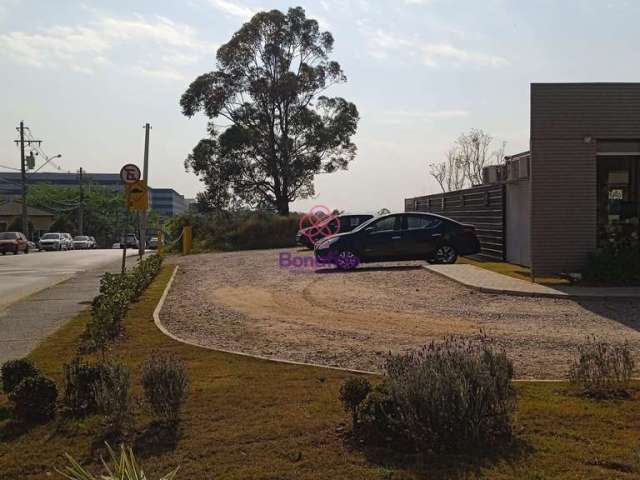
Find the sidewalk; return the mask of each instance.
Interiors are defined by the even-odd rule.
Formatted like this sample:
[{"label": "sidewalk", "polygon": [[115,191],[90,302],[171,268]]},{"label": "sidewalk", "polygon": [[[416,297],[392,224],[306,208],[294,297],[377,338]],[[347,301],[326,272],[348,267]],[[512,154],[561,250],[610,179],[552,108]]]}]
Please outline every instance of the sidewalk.
[{"label": "sidewalk", "polygon": [[454,264],[452,265],[428,265],[424,267],[428,270],[465,286],[487,293],[495,293],[522,296],[575,299],[630,298],[640,299],[640,287],[594,287],[572,286],[547,286],[525,281],[468,264]]},{"label": "sidewalk", "polygon": [[26,356],[36,347],[39,342],[54,332],[81,311],[89,307],[92,300],[98,291],[100,277],[106,272],[119,272],[121,267],[120,260],[94,269],[81,272],[69,279],[50,287],[12,304],[0,312],[0,365],[8,360]]}]

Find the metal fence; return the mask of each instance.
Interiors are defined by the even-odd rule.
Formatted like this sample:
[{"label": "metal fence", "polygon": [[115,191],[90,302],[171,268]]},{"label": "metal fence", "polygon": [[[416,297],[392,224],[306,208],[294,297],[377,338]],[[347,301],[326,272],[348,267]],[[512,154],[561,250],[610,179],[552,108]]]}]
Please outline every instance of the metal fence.
[{"label": "metal fence", "polygon": [[481,257],[492,260],[505,260],[506,254],[505,209],[505,184],[495,184],[493,185],[485,185],[457,191],[405,199],[405,212],[412,211],[433,213],[445,216],[460,222],[474,225],[481,244]]}]

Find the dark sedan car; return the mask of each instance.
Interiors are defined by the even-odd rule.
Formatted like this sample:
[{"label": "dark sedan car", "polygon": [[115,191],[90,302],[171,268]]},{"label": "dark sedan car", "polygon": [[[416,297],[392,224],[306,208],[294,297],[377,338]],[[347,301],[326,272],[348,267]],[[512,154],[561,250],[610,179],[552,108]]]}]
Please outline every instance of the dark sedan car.
[{"label": "dark sedan car", "polygon": [[4,256],[7,252],[11,252],[17,255],[22,250],[25,254],[29,252],[29,245],[28,241],[24,235],[20,232],[0,232],[0,251]]},{"label": "dark sedan car", "polygon": [[475,226],[460,223],[448,218],[433,214],[419,213],[404,213],[400,214],[391,214],[369,220],[350,232],[338,234],[324,239],[315,246],[315,258],[320,263],[335,264],[339,269],[348,270],[355,268],[359,263],[412,260],[424,260],[430,263],[441,263],[446,264],[455,263],[459,255],[472,255],[480,252],[480,244],[475,232]]},{"label": "dark sedan car", "polygon": [[296,244],[312,249],[321,240],[326,237],[339,233],[349,232],[374,217],[370,214],[343,214],[331,218],[324,222],[320,222],[316,225],[301,229],[297,232],[296,239]]}]

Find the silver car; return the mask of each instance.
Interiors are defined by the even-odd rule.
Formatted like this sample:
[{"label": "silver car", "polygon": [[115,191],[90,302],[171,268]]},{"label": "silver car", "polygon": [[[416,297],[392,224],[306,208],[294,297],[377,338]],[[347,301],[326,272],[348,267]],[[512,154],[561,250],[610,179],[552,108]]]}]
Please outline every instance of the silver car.
[{"label": "silver car", "polygon": [[76,249],[91,249],[93,244],[90,237],[88,236],[75,236],[73,239],[73,248]]},{"label": "silver car", "polygon": [[40,237],[38,246],[39,250],[52,251],[57,251],[66,250],[66,241],[63,236],[63,233],[55,232],[46,233]]}]

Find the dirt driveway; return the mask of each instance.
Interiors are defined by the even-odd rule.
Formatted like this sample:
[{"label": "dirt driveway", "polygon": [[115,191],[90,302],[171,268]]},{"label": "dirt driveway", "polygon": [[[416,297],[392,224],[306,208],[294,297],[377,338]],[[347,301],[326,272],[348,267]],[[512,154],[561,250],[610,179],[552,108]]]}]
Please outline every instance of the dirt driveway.
[{"label": "dirt driveway", "polygon": [[[348,273],[327,269],[280,267],[278,260],[279,251],[269,250],[195,255],[175,259],[181,266],[161,315],[162,320],[169,330],[183,339],[205,346],[244,352],[268,357],[366,370],[379,370],[387,353],[419,347],[431,339],[439,339],[448,334],[477,335],[482,330],[497,340],[514,361],[518,378],[560,378],[565,375],[577,345],[589,334],[615,341],[628,341],[640,360],[640,302],[627,300],[583,301],[524,298],[479,293],[439,277],[422,268],[422,263],[369,264]],[[303,251],[292,249],[283,251],[296,255],[310,255]]]}]

